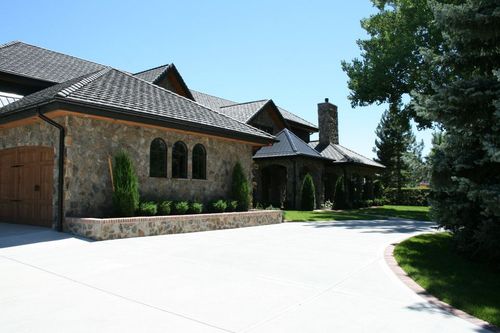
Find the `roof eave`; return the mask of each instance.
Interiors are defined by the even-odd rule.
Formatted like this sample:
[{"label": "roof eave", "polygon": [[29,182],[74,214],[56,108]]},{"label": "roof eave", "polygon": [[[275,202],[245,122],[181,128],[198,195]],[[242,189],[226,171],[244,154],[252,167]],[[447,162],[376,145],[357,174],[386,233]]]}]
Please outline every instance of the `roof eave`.
[{"label": "roof eave", "polygon": [[29,106],[11,111],[5,114],[0,114],[0,125],[32,116],[36,113],[37,108],[44,107],[44,112],[62,109],[78,113],[87,114],[122,120],[126,121],[130,121],[193,132],[197,132],[221,137],[246,141],[262,145],[266,145],[271,144],[277,141],[276,137],[267,138],[245,133],[210,126],[197,123],[195,128],[191,122],[147,114],[142,113],[126,109],[100,105],[70,100],[64,98],[56,97],[49,101]]}]

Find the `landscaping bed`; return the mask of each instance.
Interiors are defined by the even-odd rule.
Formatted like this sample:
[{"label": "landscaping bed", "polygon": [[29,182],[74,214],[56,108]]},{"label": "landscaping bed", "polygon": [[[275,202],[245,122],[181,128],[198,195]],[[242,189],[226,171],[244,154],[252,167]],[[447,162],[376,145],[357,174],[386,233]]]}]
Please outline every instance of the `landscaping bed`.
[{"label": "landscaping bed", "polygon": [[103,240],[157,235],[203,231],[245,227],[281,223],[283,219],[283,213],[279,210],[259,210],[243,212],[202,214],[158,216],[149,216],[118,218],[90,218],[68,217],[65,220],[65,231],[77,235],[96,240]]},{"label": "landscaping bed", "polygon": [[434,234],[426,234],[413,237],[397,245],[394,251],[394,256],[401,268],[417,283],[428,292],[448,304],[496,326],[500,326],[500,288],[499,271],[494,269],[489,264],[470,261],[456,253],[451,234],[447,233],[438,233]]}]

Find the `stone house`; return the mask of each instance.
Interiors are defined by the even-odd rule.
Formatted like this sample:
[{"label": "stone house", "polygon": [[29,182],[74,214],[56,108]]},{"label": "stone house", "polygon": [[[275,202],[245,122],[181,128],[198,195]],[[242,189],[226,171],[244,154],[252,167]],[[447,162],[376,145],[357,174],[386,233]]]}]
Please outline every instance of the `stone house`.
[{"label": "stone house", "polygon": [[0,99],[3,105],[0,109],[0,220],[61,228],[66,216],[109,216],[112,212],[112,184],[110,165],[113,155],[123,149],[130,153],[138,174],[141,196],[147,198],[181,199],[206,201],[228,197],[230,191],[232,170],[237,161],[241,163],[249,179],[252,175],[252,154],[257,148],[274,143],[274,136],[195,102],[174,65],[165,66],[136,75],[20,42],[14,42],[0,46]]},{"label": "stone house", "polygon": [[[332,196],[332,186],[337,176],[360,177],[366,181],[384,167],[338,144],[337,108],[327,101],[318,105],[319,127],[279,107],[271,100],[239,103],[189,89],[175,66],[168,64],[133,74],[128,72],[20,42],[12,42],[0,46],[0,220],[62,228],[65,216],[107,216],[111,214],[112,179],[110,170],[113,155],[123,148],[132,156],[138,174],[141,196],[148,199],[197,200],[204,202],[229,196],[232,168],[238,160],[254,184],[254,201],[287,208],[298,207],[302,180],[306,173],[311,173],[316,184],[318,205]],[[310,135],[319,131],[320,142],[310,142]]]}]

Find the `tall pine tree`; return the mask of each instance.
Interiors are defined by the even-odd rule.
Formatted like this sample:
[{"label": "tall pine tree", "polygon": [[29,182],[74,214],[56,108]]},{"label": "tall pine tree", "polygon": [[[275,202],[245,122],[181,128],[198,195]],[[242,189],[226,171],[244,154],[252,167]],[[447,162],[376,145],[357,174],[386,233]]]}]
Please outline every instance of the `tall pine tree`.
[{"label": "tall pine tree", "polygon": [[453,232],[460,248],[473,256],[482,254],[500,264],[500,62],[500,12],[497,0],[467,0],[454,4],[442,4],[432,1],[432,7],[437,26],[442,32],[444,43],[439,49],[427,49],[424,53],[426,57],[425,62],[437,69],[428,79],[432,86],[431,92],[416,95],[416,109],[420,116],[430,121],[439,123],[445,132],[440,142],[436,142],[431,156],[432,164],[432,178],[431,182],[433,214],[440,225]]},{"label": "tall pine tree", "polygon": [[382,174],[380,179],[384,187],[397,188],[399,192],[406,183],[408,176],[408,170],[409,166],[405,157],[411,150],[412,146],[415,142],[415,138],[412,132],[408,116],[393,104],[389,109],[385,111],[376,130],[377,140],[376,138],[374,151],[377,155],[376,161],[386,166],[386,168]]}]

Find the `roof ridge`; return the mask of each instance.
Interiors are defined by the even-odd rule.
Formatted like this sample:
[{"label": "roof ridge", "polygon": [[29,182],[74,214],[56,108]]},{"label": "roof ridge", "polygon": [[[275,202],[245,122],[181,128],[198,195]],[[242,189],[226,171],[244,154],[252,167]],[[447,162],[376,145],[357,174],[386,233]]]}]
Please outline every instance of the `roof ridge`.
[{"label": "roof ridge", "polygon": [[294,151],[296,154],[298,150],[294,143],[292,137],[291,139],[290,131],[286,128],[283,129],[283,130],[289,141],[293,151]]},{"label": "roof ridge", "polygon": [[139,72],[133,73],[133,75],[137,75],[143,73],[157,69],[161,67],[162,67],[166,66],[167,68],[171,66],[173,64],[169,63],[168,64],[164,64],[159,66],[147,69]]},{"label": "roof ridge", "polygon": [[97,65],[104,67],[109,67],[109,66],[89,60],[85,59],[75,56],[67,54],[57,51],[51,50],[47,48],[46,48],[31,44],[21,41],[17,41],[17,43],[19,43],[33,47],[43,50],[59,54],[65,56],[88,62]]},{"label": "roof ridge", "polygon": [[249,125],[245,123],[221,113],[195,101],[178,94],[162,87],[135,76],[135,75],[126,72],[115,68],[110,68],[112,69],[122,73],[135,79],[144,82],[149,85],[157,89],[159,89],[168,93],[189,101],[190,103],[194,103],[206,109],[216,113],[222,116],[238,122],[238,123],[242,124],[246,127],[250,127],[250,128],[259,132],[269,137],[275,137],[266,132]]},{"label": "roof ridge", "polygon": [[57,96],[66,97],[67,97],[74,92],[88,84],[92,82],[103,75],[109,72],[112,68],[110,67],[106,67],[106,68],[96,71],[89,75],[85,75],[85,77],[80,80],[61,90],[56,94]]},{"label": "roof ridge", "polygon": [[[220,107],[221,108],[231,107],[234,106],[248,104],[255,103],[259,102],[268,101],[271,99],[263,99],[259,100],[251,101],[247,102],[237,103],[233,104]],[[215,97],[217,96],[212,96]]]},{"label": "roof ridge", "polygon": [[0,48],[3,48],[8,47],[15,44],[20,43],[22,42],[18,40],[13,40],[15,41],[11,41],[3,44],[0,44]]}]

